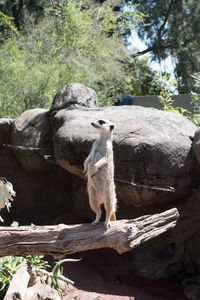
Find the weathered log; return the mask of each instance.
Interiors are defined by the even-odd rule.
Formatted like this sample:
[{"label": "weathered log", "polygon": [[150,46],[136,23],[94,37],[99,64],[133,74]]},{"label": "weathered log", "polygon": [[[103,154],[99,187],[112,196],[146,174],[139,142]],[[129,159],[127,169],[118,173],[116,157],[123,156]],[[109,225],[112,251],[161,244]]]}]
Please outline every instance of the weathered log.
[{"label": "weathered log", "polygon": [[129,251],[143,243],[158,236],[163,233],[173,228],[176,224],[179,214],[177,209],[174,208],[158,214],[142,216],[136,219],[115,221],[111,223],[111,228],[105,230],[103,223],[95,226],[88,224],[66,225],[62,224],[53,226],[22,226],[17,228],[15,227],[0,227],[0,256],[13,255],[22,255],[22,256],[38,254],[50,255],[57,258],[61,258],[68,254],[94,249],[105,248],[114,248],[119,254]]},{"label": "weathered log", "polygon": [[5,296],[3,300],[19,300],[21,299],[26,300],[35,299],[46,300],[44,299],[53,300],[59,300],[62,298],[62,300],[68,299],[64,296],[60,297],[62,296],[56,290],[50,287],[50,285],[42,283],[42,281],[40,277],[36,275],[36,272],[30,263],[26,262],[20,267],[14,275],[12,279],[9,287]]},{"label": "weathered log", "polygon": [[24,299],[28,285],[29,282],[31,277],[30,273],[28,269],[28,266],[25,262],[17,271],[14,275],[11,282],[7,292],[4,298],[4,300],[7,300]]}]

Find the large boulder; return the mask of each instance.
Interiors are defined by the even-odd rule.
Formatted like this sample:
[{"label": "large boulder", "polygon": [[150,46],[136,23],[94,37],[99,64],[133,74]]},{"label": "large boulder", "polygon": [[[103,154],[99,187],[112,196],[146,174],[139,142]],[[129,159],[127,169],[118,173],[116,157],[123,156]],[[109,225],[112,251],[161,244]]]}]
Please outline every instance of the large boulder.
[{"label": "large boulder", "polygon": [[19,117],[14,120],[11,133],[11,143],[13,147],[13,150],[19,162],[23,168],[29,171],[43,171],[48,170],[51,166],[45,161],[44,155],[52,154],[52,145],[50,125],[49,118],[49,111],[45,109],[32,109],[24,112]]},{"label": "large boulder", "polygon": [[[113,140],[115,165],[115,176],[117,187],[117,192],[119,199],[127,205],[136,206],[145,206],[154,203],[160,205],[165,202],[185,197],[190,190],[192,181],[191,172],[194,165],[189,136],[195,132],[196,126],[186,118],[176,114],[151,108],[145,108],[137,106],[125,106],[121,107],[110,107],[98,109],[77,108],[61,110],[54,115],[52,124],[54,135],[54,151],[57,162],[68,171],[83,178],[82,172],[83,168],[83,162],[90,150],[92,143],[97,137],[97,133],[94,128],[90,125],[91,121],[101,118],[110,119],[115,125]],[[157,190],[149,188],[140,188],[121,183],[117,180],[124,180],[130,182],[147,185],[158,188]],[[159,188],[168,188],[173,187],[176,191],[169,196],[169,192],[159,190]]]},{"label": "large boulder", "polygon": [[3,144],[10,144],[10,135],[12,123],[13,123],[13,119],[7,118],[0,118],[0,142],[1,146]]},{"label": "large boulder", "polygon": [[65,87],[58,92],[55,96],[52,105],[52,109],[59,109],[73,105],[77,105],[87,107],[93,108],[98,106],[97,96],[95,91],[92,89],[82,84],[78,83],[74,83]]},{"label": "large boulder", "polygon": [[193,144],[193,148],[194,154],[199,166],[200,166],[200,126],[195,132],[192,144]]},{"label": "large boulder", "polygon": [[[60,93],[61,98],[50,111],[42,109],[29,110],[25,112],[15,120],[1,120],[0,125],[0,141],[7,144],[11,143],[14,148],[15,156],[11,148],[0,150],[0,176],[5,177],[12,182],[17,195],[11,209],[10,214],[5,210],[2,215],[7,225],[16,220],[23,224],[47,224],[92,222],[94,215],[89,206],[86,185],[86,178],[82,173],[84,161],[90,150],[97,133],[94,128],[90,125],[91,121],[101,118],[107,118],[114,122],[115,126],[113,140],[115,167],[115,174],[118,202],[117,218],[134,218],[138,216],[159,212],[177,206],[180,216],[175,228],[159,237],[145,243],[133,251],[123,255],[122,260],[126,259],[128,263],[123,267],[127,276],[127,265],[134,274],[150,278],[175,277],[185,273],[187,276],[193,266],[196,271],[200,266],[200,242],[199,233],[200,195],[198,190],[200,177],[198,171],[199,167],[194,157],[189,136],[194,134],[196,127],[188,120],[176,114],[143,107],[132,106],[97,108],[86,104],[82,105],[80,99],[65,101],[65,93]],[[112,265],[120,265],[117,253],[113,263],[113,253],[105,249],[106,256]],[[141,188],[122,183],[116,180],[126,180],[149,186],[148,188]],[[44,159],[44,154],[50,154],[58,163],[49,166]],[[160,188],[167,188],[171,186],[175,188],[175,193],[164,191]],[[103,253],[99,249],[98,256]],[[150,188],[157,186],[157,190]]]}]

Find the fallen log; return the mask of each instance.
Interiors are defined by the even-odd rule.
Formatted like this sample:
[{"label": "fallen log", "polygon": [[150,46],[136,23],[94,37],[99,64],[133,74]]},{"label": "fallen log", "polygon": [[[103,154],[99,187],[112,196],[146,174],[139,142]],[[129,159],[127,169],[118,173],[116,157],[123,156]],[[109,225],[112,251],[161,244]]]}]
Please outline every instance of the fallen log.
[{"label": "fallen log", "polygon": [[62,224],[51,226],[34,226],[6,227],[0,227],[0,256],[15,255],[23,256],[39,254],[49,255],[55,257],[56,259],[65,257],[68,254],[94,249],[107,248],[113,248],[120,254],[129,251],[143,243],[158,236],[167,231],[173,228],[176,224],[179,214],[177,209],[174,208],[158,214],[142,216],[136,219],[115,221],[111,223],[111,228],[105,230],[103,223],[95,226],[87,224],[66,225]]}]

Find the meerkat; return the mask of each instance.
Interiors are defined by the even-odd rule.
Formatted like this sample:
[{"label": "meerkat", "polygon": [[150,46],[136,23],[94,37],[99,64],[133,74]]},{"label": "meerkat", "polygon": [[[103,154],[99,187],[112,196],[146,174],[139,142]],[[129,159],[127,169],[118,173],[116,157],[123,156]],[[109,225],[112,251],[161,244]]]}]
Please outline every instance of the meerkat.
[{"label": "meerkat", "polygon": [[96,220],[91,224],[95,225],[99,223],[101,216],[101,204],[104,204],[105,209],[106,213],[105,226],[106,229],[111,226],[110,221],[116,221],[116,214],[115,216],[117,202],[115,190],[114,177],[113,147],[112,146],[112,136],[114,125],[110,121],[106,120],[99,120],[90,124],[99,131],[99,138],[94,141],[91,151],[84,163],[84,174],[86,174],[88,179],[87,186],[89,198],[90,207],[96,214]]}]

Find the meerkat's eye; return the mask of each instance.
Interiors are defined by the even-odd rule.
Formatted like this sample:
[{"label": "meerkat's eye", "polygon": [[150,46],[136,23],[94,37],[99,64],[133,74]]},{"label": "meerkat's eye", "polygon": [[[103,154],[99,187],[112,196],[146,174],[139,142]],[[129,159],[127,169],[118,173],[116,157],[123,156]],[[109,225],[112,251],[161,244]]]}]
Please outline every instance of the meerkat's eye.
[{"label": "meerkat's eye", "polygon": [[101,120],[100,120],[97,122],[101,125],[105,124],[105,121]]}]

